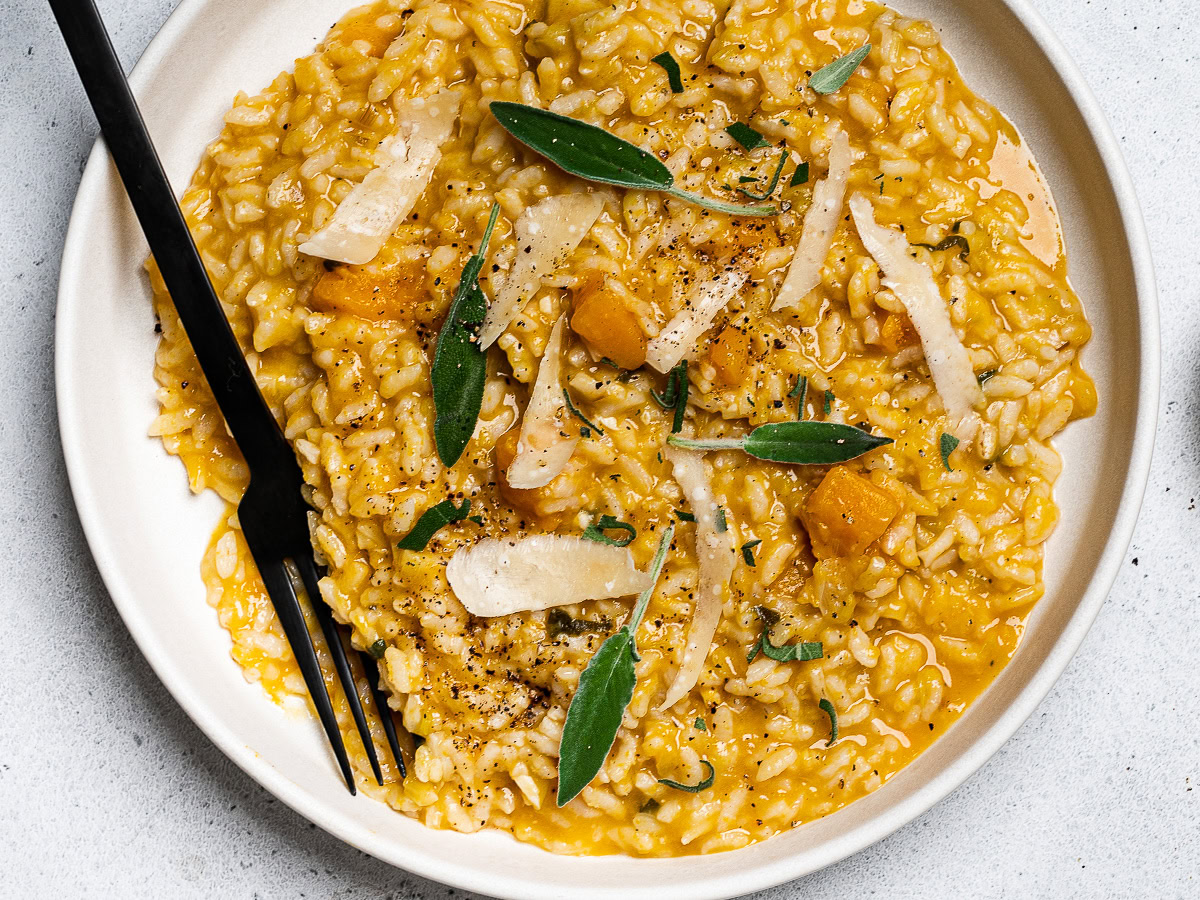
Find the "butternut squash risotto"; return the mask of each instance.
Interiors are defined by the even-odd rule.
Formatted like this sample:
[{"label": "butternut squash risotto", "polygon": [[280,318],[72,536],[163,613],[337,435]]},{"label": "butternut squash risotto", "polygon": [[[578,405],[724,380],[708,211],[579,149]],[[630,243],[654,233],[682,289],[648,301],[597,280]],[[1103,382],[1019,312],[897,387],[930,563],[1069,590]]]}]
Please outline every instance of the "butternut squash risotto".
[{"label": "butternut squash risotto", "polygon": [[[1068,278],[1057,214],[1043,179],[1013,126],[965,85],[933,26],[864,0],[385,0],[350,11],[315,50],[259,93],[236,97],[181,202],[202,256],[259,385],[303,466],[324,601],[379,664],[391,707],[412,737],[406,779],[389,756],[382,788],[373,780],[342,695],[335,699],[361,790],[433,828],[499,829],[557,853],[667,856],[737,849],[833,812],[882,785],[947,729],[1017,650],[1025,617],[1042,593],[1043,548],[1058,518],[1052,490],[1062,465],[1051,438],[1098,402],[1078,357],[1091,332]],[[153,264],[149,265],[162,332],[155,372],[161,411],[151,430],[185,464],[193,491],[214,490],[229,503],[201,572],[238,664],[278,702],[304,708],[308,695],[239,530],[235,510],[248,479]]]}]

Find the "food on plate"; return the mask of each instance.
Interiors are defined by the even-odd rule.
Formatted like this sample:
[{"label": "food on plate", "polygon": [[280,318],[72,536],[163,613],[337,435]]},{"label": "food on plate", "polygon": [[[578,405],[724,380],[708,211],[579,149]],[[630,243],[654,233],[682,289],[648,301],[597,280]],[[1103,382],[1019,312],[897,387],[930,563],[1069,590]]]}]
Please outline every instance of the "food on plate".
[{"label": "food on plate", "polygon": [[[870,2],[599,0],[386,0],[348,12],[314,51],[256,95],[238,94],[182,199],[186,217],[248,362],[303,467],[315,550],[326,569],[319,598],[378,662],[390,703],[412,737],[407,778],[386,758],[384,786],[374,784],[343,699],[339,713],[361,790],[433,828],[501,830],[557,853],[664,856],[734,850],[831,813],[879,787],[941,735],[1011,658],[1042,588],[1045,547],[1059,516],[1052,490],[1063,465],[1051,439],[1098,402],[1079,355],[1091,332],[1068,275],[1054,202],[1027,148],[1002,114],[966,86],[931,25]],[[214,490],[230,504],[201,569],[236,662],[278,702],[304,708],[306,690],[244,543],[234,509],[248,478],[151,261],[149,266],[162,333],[155,368],[161,410],[151,429],[185,463],[193,491]]]}]

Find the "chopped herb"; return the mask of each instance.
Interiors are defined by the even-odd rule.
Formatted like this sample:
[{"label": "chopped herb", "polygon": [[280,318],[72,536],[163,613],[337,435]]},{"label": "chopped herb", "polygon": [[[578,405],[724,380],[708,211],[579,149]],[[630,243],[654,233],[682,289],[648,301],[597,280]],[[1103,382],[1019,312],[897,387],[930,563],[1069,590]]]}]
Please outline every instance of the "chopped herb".
[{"label": "chopped herb", "polygon": [[590,437],[590,432],[588,429],[596,431],[599,435],[604,435],[603,429],[591,422],[573,403],[570,397],[568,390],[564,387],[563,394],[566,405],[570,413],[582,422],[584,426],[581,430],[582,437]]},{"label": "chopped herb", "polygon": [[831,732],[827,746],[831,746],[838,740],[838,725],[836,712],[832,704],[829,700],[822,698],[819,703],[820,708],[827,714],[830,720]]},{"label": "chopped herb", "polygon": [[452,499],[448,498],[425,511],[420,517],[412,530],[398,544],[398,548],[403,550],[420,551],[424,550],[432,536],[443,526],[461,521],[468,516],[471,505],[471,499],[465,499],[461,505],[456,507]]},{"label": "chopped herb", "polygon": [[636,681],[635,662],[638,657],[635,638],[635,632],[646,610],[662,570],[674,533],[674,524],[670,523],[664,531],[650,571],[649,585],[639,597],[628,622],[604,642],[585,668],[568,710],[560,741],[558,769],[557,805],[561,807],[575,798],[600,770],[614,742],[626,708],[632,698]]},{"label": "chopped herb", "polygon": [[708,776],[696,785],[688,785],[668,779],[658,779],[658,783],[671,788],[691,793],[698,793],[712,786],[715,780],[715,769],[708,761],[703,759],[699,761],[708,771]]},{"label": "chopped herb", "polygon": [[998,373],[998,369],[991,369],[980,373],[977,377],[977,381],[981,386]]},{"label": "chopped herb", "polygon": [[797,412],[797,421],[805,419],[808,387],[808,378],[805,376],[798,376],[796,384],[789,393],[789,397],[798,397]]},{"label": "chopped herb", "polygon": [[[623,547],[627,546],[637,537],[637,532],[633,525],[618,520],[611,515],[605,514],[596,522],[590,523],[585,529],[582,536],[587,539],[600,543],[612,546]],[[603,532],[608,530],[618,530],[626,532],[625,536],[618,538],[607,537]]]},{"label": "chopped herb", "polygon": [[468,520],[478,525],[483,525],[483,519],[482,515],[472,515],[468,516]]},{"label": "chopped herb", "polygon": [[842,87],[870,53],[872,45],[868,43],[857,50],[838,59],[822,68],[809,79],[809,86],[818,93],[825,94],[833,93]]},{"label": "chopped herb", "polygon": [[664,51],[651,59],[652,62],[657,64],[665,70],[668,78],[668,82],[672,93],[678,94],[683,92],[683,86],[681,76],[680,67],[669,51]]},{"label": "chopped herb", "polygon": [[750,199],[760,201],[768,199],[774,192],[779,182],[782,171],[788,155],[786,150],[781,152],[779,161],[765,191],[759,194],[754,193],[742,188],[737,188],[738,192]]},{"label": "chopped herb", "polygon": [[759,606],[754,610],[764,624],[758,640],[747,655],[747,661],[752,662],[760,652],[769,658],[779,662],[808,661],[823,658],[823,644],[819,642],[800,642],[776,646],[770,641],[770,630],[779,619],[778,614],[768,608]]},{"label": "chopped herb", "polygon": [[611,621],[606,616],[598,621],[593,621],[585,619],[574,619],[560,608],[552,608],[547,615],[547,635],[552,641],[563,635],[575,636],[587,633],[600,633],[607,632],[611,626]]},{"label": "chopped herb", "polygon": [[755,539],[745,543],[740,547],[744,560],[749,567],[756,567],[755,557],[753,552],[754,548],[762,543],[762,539]]},{"label": "chopped herb", "polygon": [[735,122],[725,128],[725,131],[747,151],[752,151],[769,144],[768,140],[761,134],[743,122]]},{"label": "chopped herb", "polygon": [[438,338],[431,373],[432,389],[436,415],[434,427],[436,449],[444,465],[453,466],[461,456],[474,431],[481,407],[487,366],[487,351],[479,345],[478,331],[487,313],[487,302],[478,281],[489,241],[499,213],[499,205],[494,203],[478,251],[468,259]]},{"label": "chopped herb", "polygon": [[596,126],[546,110],[507,101],[493,101],[490,110],[501,126],[517,140],[569,173],[590,181],[635,189],[661,191],[673,197],[717,211],[740,216],[776,215],[780,211],[773,205],[745,205],[729,203],[686,191],[676,186],[671,171],[652,154]]},{"label": "chopped herb", "polygon": [[970,250],[970,245],[968,241],[964,236],[957,234],[951,234],[935,245],[926,243],[916,243],[912,245],[930,250],[932,252],[941,252],[955,247],[959,247],[959,255],[962,260],[967,261]]},{"label": "chopped herb", "polygon": [[705,723],[702,718],[697,717],[694,722],[694,728],[702,732],[707,732],[707,728]]},{"label": "chopped herb", "polygon": [[682,522],[690,522],[694,523],[696,520],[694,514],[681,510],[677,509],[673,511],[675,516]]},{"label": "chopped herb", "polygon": [[950,463],[950,456],[960,443],[959,439],[952,435],[947,433],[941,433],[939,442],[940,453],[944,466],[949,473],[954,471]]},{"label": "chopped herb", "polygon": [[824,415],[828,416],[832,410],[832,403],[836,398],[834,392],[830,390],[826,390],[824,393]]},{"label": "chopped herb", "polygon": [[387,646],[385,640],[379,639],[370,644],[368,648],[368,652],[370,656],[377,660],[381,659],[384,657]]},{"label": "chopped herb", "polygon": [[686,411],[690,385],[687,374],[687,360],[683,360],[668,373],[666,389],[660,394],[651,389],[650,393],[655,402],[664,409],[673,409],[674,413],[671,434],[678,433],[682,428],[684,417]]},{"label": "chopped herb", "polygon": [[790,179],[789,186],[793,187],[805,184],[809,181],[810,175],[809,162],[805,162],[798,164]]},{"label": "chopped herb", "polygon": [[728,525],[725,511],[723,507],[718,506],[716,510],[715,519],[716,532],[723,533],[728,530]]},{"label": "chopped herb", "polygon": [[661,805],[657,799],[653,798],[648,798],[639,809],[639,813],[650,814],[657,812]]},{"label": "chopped herb", "polygon": [[674,435],[668,436],[668,443],[685,449],[702,450],[741,450],[759,459],[796,464],[833,464],[853,459],[879,447],[893,442],[890,438],[879,437],[849,424],[807,421],[772,423],[760,426],[742,438],[723,438],[700,440],[687,439]]},{"label": "chopped herb", "polygon": [[739,176],[738,181],[739,184],[743,184],[756,182],[758,179],[753,176]]}]

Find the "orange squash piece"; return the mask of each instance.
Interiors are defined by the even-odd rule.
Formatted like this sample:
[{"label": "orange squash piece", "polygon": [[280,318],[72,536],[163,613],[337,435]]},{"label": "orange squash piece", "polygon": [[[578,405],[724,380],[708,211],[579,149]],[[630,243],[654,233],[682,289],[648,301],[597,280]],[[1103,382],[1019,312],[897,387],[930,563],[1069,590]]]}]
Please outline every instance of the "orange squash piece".
[{"label": "orange squash piece", "polygon": [[914,345],[918,342],[919,337],[908,316],[903,313],[892,313],[886,318],[881,329],[880,338],[880,343],[883,348],[890,353],[894,353],[903,348]]},{"label": "orange squash piece", "polygon": [[883,535],[902,507],[895,498],[845,466],[837,466],[832,468],[806,500],[800,517],[808,531],[815,555],[821,559],[833,556],[851,556],[861,553]]},{"label": "orange squash piece", "polygon": [[315,284],[311,297],[313,309],[325,312],[350,314],[370,321],[423,319],[422,312],[428,310],[431,299],[425,285],[424,260],[419,258],[385,268],[343,265],[323,274]]},{"label": "orange squash piece", "polygon": [[589,282],[576,294],[573,313],[570,321],[572,329],[584,340],[595,355],[608,358],[622,368],[632,370],[645,364],[647,340],[634,314],[617,299],[604,293],[601,285]]},{"label": "orange squash piece", "polygon": [[339,41],[344,45],[348,45],[358,41],[363,41],[370,45],[369,56],[382,57],[392,40],[392,35],[374,23],[374,16],[362,19],[356,19],[342,28],[339,34]]},{"label": "orange squash piece", "polygon": [[728,387],[743,383],[748,365],[751,346],[751,339],[749,335],[731,324],[725,326],[709,349],[709,361],[716,371],[716,382]]}]

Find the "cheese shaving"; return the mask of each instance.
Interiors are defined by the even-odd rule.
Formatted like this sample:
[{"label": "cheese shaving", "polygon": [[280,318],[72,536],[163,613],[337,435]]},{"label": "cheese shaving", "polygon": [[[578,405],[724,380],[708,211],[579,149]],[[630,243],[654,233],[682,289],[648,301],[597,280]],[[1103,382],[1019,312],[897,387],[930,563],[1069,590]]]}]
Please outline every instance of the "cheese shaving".
[{"label": "cheese shaving", "polygon": [[562,315],[554,325],[541,360],[528,405],[525,410],[515,456],[507,472],[508,485],[518,489],[540,488],[552,481],[566,466],[579,440],[578,433],[569,433],[565,426],[566,409],[560,376],[566,315]]},{"label": "cheese shaving", "polygon": [[659,372],[666,373],[684,358],[693,356],[699,337],[711,327],[713,320],[737,295],[747,281],[746,273],[736,269],[727,269],[715,277],[705,279],[696,284],[686,299],[683,307],[657,336],[647,344],[646,362]]}]

